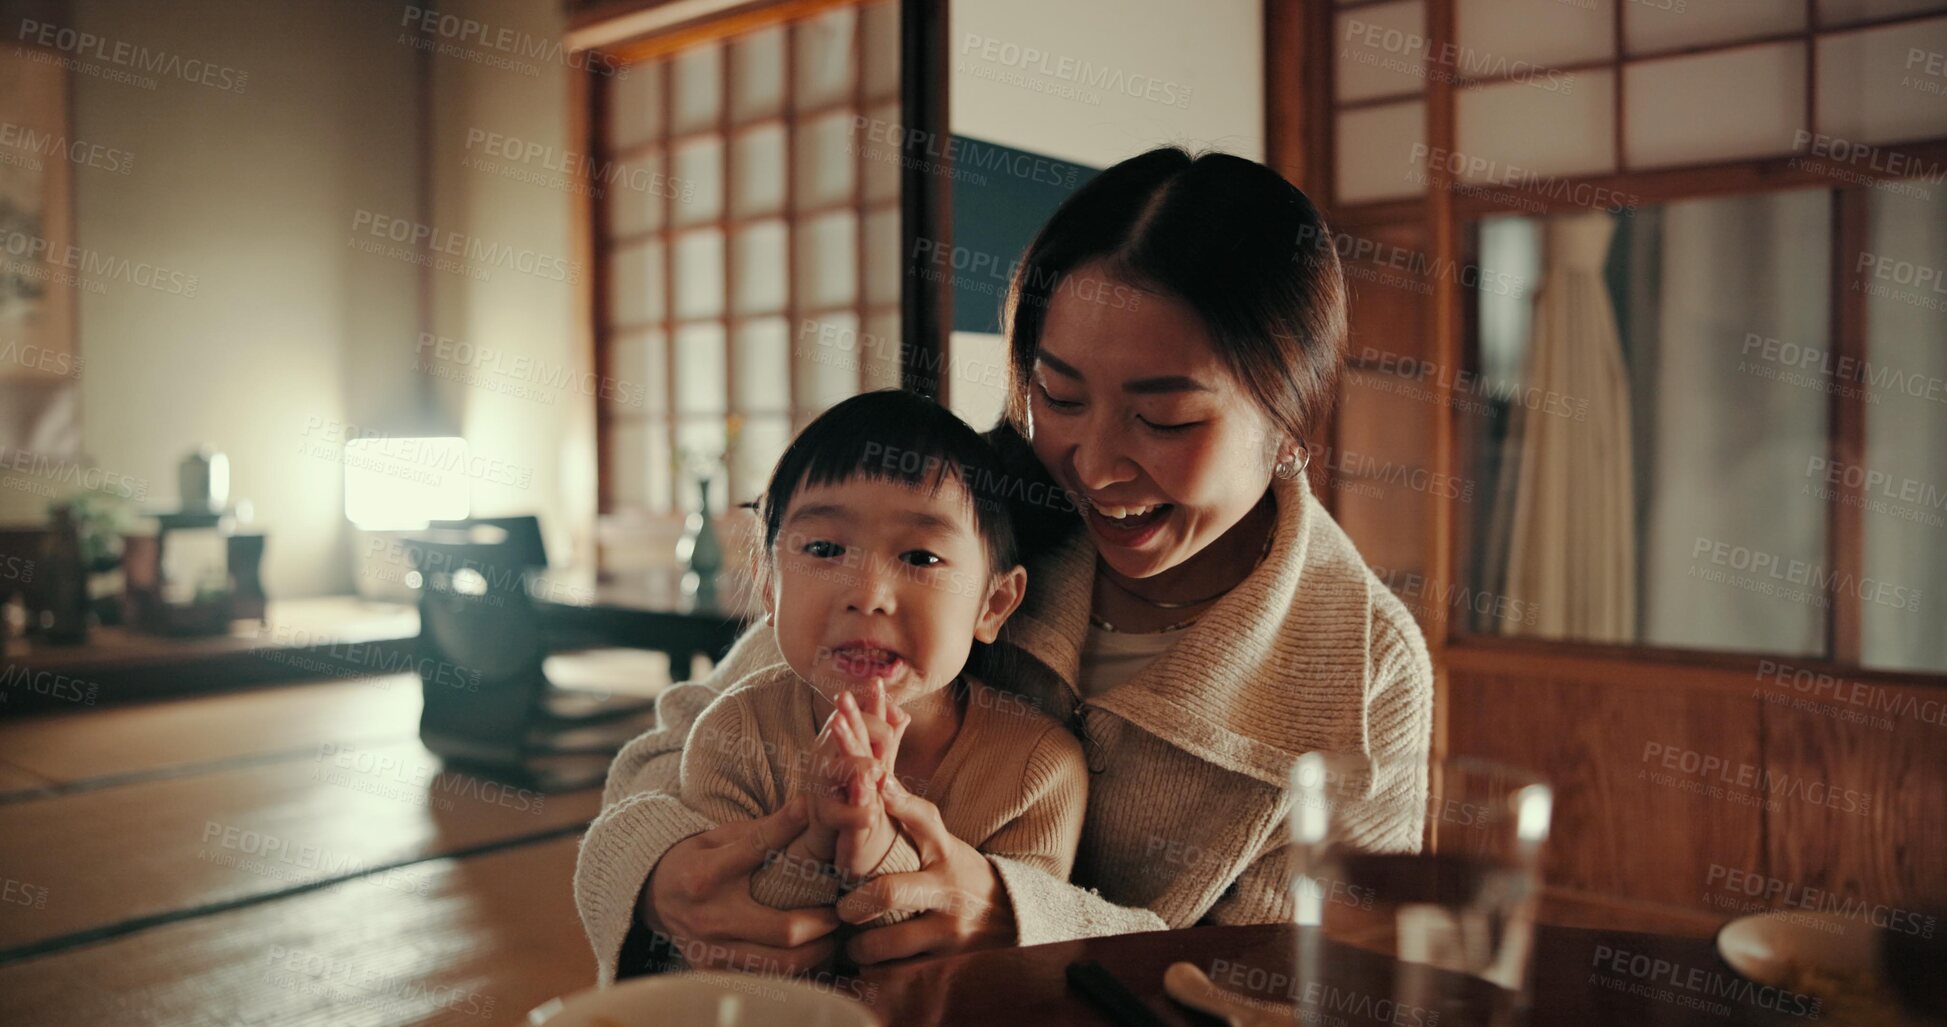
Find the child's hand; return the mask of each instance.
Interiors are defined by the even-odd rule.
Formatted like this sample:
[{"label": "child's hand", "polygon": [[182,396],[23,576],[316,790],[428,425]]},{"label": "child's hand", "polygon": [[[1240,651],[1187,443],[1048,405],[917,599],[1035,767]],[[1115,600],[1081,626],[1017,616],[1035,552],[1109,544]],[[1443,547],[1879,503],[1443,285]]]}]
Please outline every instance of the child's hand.
[{"label": "child's hand", "polygon": [[870,872],[883,860],[895,837],[895,829],[884,813],[879,790],[893,773],[899,744],[911,716],[887,702],[882,682],[876,682],[870,710],[862,710],[849,692],[841,695],[836,709],[821,733],[816,747],[814,768],[819,787],[812,797],[811,817],[833,841],[832,863],[844,877],[855,878]]}]

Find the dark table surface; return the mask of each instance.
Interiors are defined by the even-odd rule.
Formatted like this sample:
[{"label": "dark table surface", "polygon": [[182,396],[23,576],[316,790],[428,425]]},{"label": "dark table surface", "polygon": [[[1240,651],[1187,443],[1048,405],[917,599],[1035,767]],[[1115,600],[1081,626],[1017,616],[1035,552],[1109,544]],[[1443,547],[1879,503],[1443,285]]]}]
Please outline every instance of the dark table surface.
[{"label": "dark table surface", "polygon": [[[1172,962],[1190,962],[1238,995],[1292,1003],[1300,990],[1292,982],[1298,930],[1288,924],[1194,928],[989,951],[868,969],[860,977],[865,997],[884,1023],[900,1025],[1051,1024],[1114,1025],[1117,1021],[1069,986],[1064,971],[1075,960],[1096,960],[1133,992],[1166,1024],[1205,1025],[1220,1022],[1177,1004],[1164,992],[1163,975]],[[1528,1024],[1633,1027],[1682,1024],[1761,1025],[1815,1021],[1797,996],[1748,984],[1719,958],[1711,939],[1537,925],[1533,971],[1534,1001]],[[1312,993],[1319,1014],[1301,1021],[1321,1027],[1453,1027],[1478,1021],[1463,1008],[1394,1001],[1387,960],[1334,946],[1327,953],[1329,991]]]},{"label": "dark table surface", "polygon": [[721,657],[749,621],[763,613],[742,581],[719,579],[711,588],[698,591],[685,589],[681,574],[669,571],[650,571],[598,576],[590,572],[570,570],[532,576],[528,591],[551,641],[560,645],[629,646],[662,650],[671,654],[679,677],[686,673],[692,654]]}]

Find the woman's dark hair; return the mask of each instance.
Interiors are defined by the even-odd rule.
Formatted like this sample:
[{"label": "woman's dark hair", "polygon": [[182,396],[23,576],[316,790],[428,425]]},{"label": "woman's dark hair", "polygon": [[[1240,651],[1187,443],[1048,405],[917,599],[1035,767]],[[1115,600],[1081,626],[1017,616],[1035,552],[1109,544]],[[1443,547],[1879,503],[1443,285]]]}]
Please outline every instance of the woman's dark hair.
[{"label": "woman's dark hair", "polygon": [[1233,155],[1212,152],[1195,157],[1178,147],[1163,147],[1127,159],[1101,172],[1065,201],[1038,234],[1015,269],[1002,317],[1010,347],[1010,387],[1003,419],[1025,437],[1031,372],[1050,302],[1074,270],[1098,262],[1113,279],[1146,292],[1166,294],[1188,305],[1202,318],[1221,357],[1277,427],[1299,441],[1307,438],[1330,409],[1342,360],[1346,324],[1344,283],[1336,249],[1323,219],[1307,196],[1268,167]]},{"label": "woman's dark hair", "polygon": [[762,548],[767,554],[775,543],[791,500],[799,488],[840,483],[860,478],[896,483],[935,494],[949,478],[959,483],[971,500],[974,518],[994,573],[1004,572],[1019,563],[1007,499],[1010,490],[996,454],[985,439],[956,415],[928,398],[897,390],[880,390],[849,397],[818,416],[785,448],[756,507],[764,528]]}]

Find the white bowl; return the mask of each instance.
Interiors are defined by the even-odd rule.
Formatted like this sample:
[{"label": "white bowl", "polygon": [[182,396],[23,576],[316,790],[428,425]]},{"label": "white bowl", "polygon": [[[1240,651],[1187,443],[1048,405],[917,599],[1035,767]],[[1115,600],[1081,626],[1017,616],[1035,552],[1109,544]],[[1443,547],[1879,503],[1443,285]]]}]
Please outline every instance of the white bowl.
[{"label": "white bowl", "polygon": [[685,972],[639,977],[603,989],[590,989],[545,1003],[529,1012],[528,1023],[550,1027],[634,1027],[638,1025],[695,1025],[699,1027],[879,1027],[879,1023],[866,1006],[854,1000],[800,981],[725,972]]},{"label": "white bowl", "polygon": [[1776,911],[1741,917],[1725,925],[1717,934],[1717,948],[1725,960],[1739,973],[1757,983],[1788,987],[1793,967],[1814,970],[1834,977],[1868,981],[1880,978],[1879,930],[1859,919],[1832,913]]}]

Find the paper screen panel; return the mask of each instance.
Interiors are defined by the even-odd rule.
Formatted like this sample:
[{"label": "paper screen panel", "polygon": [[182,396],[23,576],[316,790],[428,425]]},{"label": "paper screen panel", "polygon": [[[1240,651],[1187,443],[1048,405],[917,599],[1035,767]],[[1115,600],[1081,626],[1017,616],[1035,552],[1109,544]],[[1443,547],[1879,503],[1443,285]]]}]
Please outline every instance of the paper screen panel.
[{"label": "paper screen panel", "polygon": [[1425,143],[1425,102],[1409,101],[1401,103],[1344,112],[1337,114],[1336,182],[1338,200],[1345,204],[1421,195],[1426,179],[1413,151]]},{"label": "paper screen panel", "polygon": [[860,378],[858,348],[859,321],[855,314],[845,311],[834,311],[819,315],[820,326],[816,334],[809,335],[799,363],[801,412],[807,420],[839,401],[858,393]]},{"label": "paper screen panel", "polygon": [[648,503],[649,492],[647,484],[649,473],[648,445],[647,438],[649,427],[647,422],[639,420],[611,425],[608,433],[607,482],[612,505],[617,508],[641,507]]},{"label": "paper screen panel", "polygon": [[732,263],[735,297],[733,312],[739,315],[765,314],[783,311],[786,301],[788,232],[782,220],[766,220],[737,228],[733,234]]},{"label": "paper screen panel", "polygon": [[675,246],[675,315],[680,319],[721,317],[724,313],[724,241],[721,232],[714,228],[684,233],[676,237]]},{"label": "paper screen panel", "polygon": [[1340,103],[1421,92],[1424,85],[1425,23],[1425,0],[1404,0],[1400,2],[1379,4],[1337,14],[1333,48],[1333,64],[1336,83],[1335,99]]},{"label": "paper screen panel", "polygon": [[638,326],[662,321],[666,316],[664,249],[659,238],[645,242],[616,248],[611,255],[610,322],[618,326]]},{"label": "paper screen panel", "polygon": [[853,45],[855,9],[843,6],[799,23],[796,27],[796,87],[792,101],[797,110],[815,110],[849,100],[853,87],[853,74],[857,63]]},{"label": "paper screen panel", "polygon": [[856,173],[856,158],[852,152],[850,130],[852,119],[850,112],[839,112],[815,118],[801,125],[796,136],[794,148],[796,203],[802,209],[814,209],[846,201],[851,197]]},{"label": "paper screen panel", "polygon": [[611,410],[619,412],[638,411],[647,414],[660,414],[668,408],[666,336],[659,330],[638,330],[616,333],[610,338],[607,376],[610,396],[603,401]]},{"label": "paper screen panel", "polygon": [[712,222],[721,218],[723,210],[723,143],[719,137],[707,137],[684,144],[675,151],[674,174],[683,187],[673,210],[675,223],[680,226]]},{"label": "paper screen panel", "polygon": [[1687,47],[1719,44],[1802,31],[1805,27],[1806,8],[1802,2],[1714,3],[1692,0],[1680,6],[1673,0],[1661,0],[1655,3],[1628,2],[1624,6],[1624,33],[1627,54],[1635,55],[1667,52]]},{"label": "paper screen panel", "polygon": [[659,229],[663,226],[665,208],[672,185],[665,173],[662,159],[658,153],[650,153],[633,160],[618,162],[606,182],[598,181],[594,184],[608,202],[610,237],[630,237]]},{"label": "paper screen panel", "polygon": [[1614,172],[1614,72],[1606,70],[1558,72],[1557,77],[1470,87],[1459,91],[1456,100],[1456,133],[1462,180],[1511,182],[1525,174],[1565,176]]},{"label": "paper screen panel", "polygon": [[1947,11],[1947,0],[1817,0],[1820,24],[1827,27],[1927,11]]},{"label": "paper screen panel", "polygon": [[1894,143],[1947,136],[1947,17],[1926,21],[1831,35],[1819,39],[1817,122],[1819,133],[1857,143]]},{"label": "paper screen panel", "polygon": [[789,350],[790,327],[782,317],[764,317],[739,322],[733,333],[734,357],[734,376],[732,400],[738,410],[746,414],[765,413],[784,414],[790,407],[789,371],[791,364]]},{"label": "paper screen panel", "polygon": [[731,500],[738,503],[754,500],[762,493],[779,458],[793,437],[788,419],[782,416],[751,416],[742,421],[734,459],[733,473],[738,483],[738,493]]},{"label": "paper screen panel", "polygon": [[742,124],[756,119],[777,116],[783,109],[785,87],[784,78],[786,31],[783,26],[773,26],[740,37],[732,43],[732,90],[731,119],[734,124]]},{"label": "paper screen panel", "polygon": [[618,151],[653,141],[662,134],[663,96],[665,70],[661,61],[627,65],[624,74],[609,80],[611,92],[608,113],[609,148]]},{"label": "paper screen panel", "polygon": [[866,334],[861,344],[861,360],[865,366],[865,387],[869,389],[895,388],[901,385],[901,358],[900,315],[896,309],[873,314],[868,318]]},{"label": "paper screen panel", "polygon": [[848,209],[822,215],[803,223],[796,234],[795,267],[799,306],[813,309],[852,304],[857,294],[856,239],[856,217]]},{"label": "paper screen panel", "polygon": [[680,135],[713,129],[718,123],[722,109],[722,49],[716,44],[707,44],[684,52],[674,58],[671,67],[673,96],[671,134]]},{"label": "paper screen panel", "polygon": [[864,44],[865,50],[861,72],[863,80],[861,85],[865,98],[872,100],[897,96],[899,87],[899,5],[888,2],[869,5],[862,9]]},{"label": "paper screen panel", "polygon": [[1642,62],[1625,68],[1626,134],[1627,160],[1631,168],[1685,165],[1788,153],[1804,121],[1805,46],[1797,41]]},{"label": "paper screen panel", "polygon": [[899,300],[902,264],[900,246],[900,210],[889,206],[876,209],[867,213],[865,223],[865,265],[866,269],[865,302],[870,305],[896,304]]},{"label": "paper screen panel", "polygon": [[767,124],[746,130],[738,134],[733,145],[732,174],[732,216],[738,218],[758,217],[782,211],[785,192],[785,162],[784,129],[782,124]]},{"label": "paper screen panel", "polygon": [[676,387],[674,391],[675,407],[679,414],[720,414],[726,411],[727,393],[725,360],[727,352],[724,328],[719,322],[680,325],[676,330],[674,358]]},{"label": "paper screen panel", "polygon": [[1463,78],[1496,77],[1545,67],[1610,58],[1614,52],[1614,5],[1619,0],[1457,0],[1455,15],[1456,52],[1450,66]]},{"label": "paper screen panel", "polygon": [[867,114],[868,125],[854,130],[852,143],[862,149],[863,198],[867,203],[897,199],[899,193],[900,178],[901,132],[898,104],[892,103],[871,108]]}]

